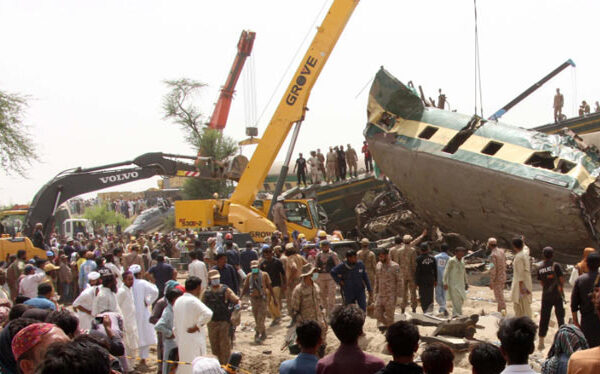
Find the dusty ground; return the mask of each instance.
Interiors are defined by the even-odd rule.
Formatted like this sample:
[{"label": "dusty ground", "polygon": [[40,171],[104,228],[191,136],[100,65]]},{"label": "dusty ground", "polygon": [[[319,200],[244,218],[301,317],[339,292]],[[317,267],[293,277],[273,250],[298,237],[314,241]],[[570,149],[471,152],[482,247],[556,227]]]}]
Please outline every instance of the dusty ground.
[{"label": "dusty ground", "polygon": [[[290,319],[286,316],[279,325],[271,327],[269,317],[266,322],[268,339],[260,345],[254,344],[254,321],[249,308],[242,313],[242,323],[237,329],[234,350],[242,352],[243,358],[241,367],[253,374],[278,373],[278,368],[281,362],[294,357],[286,350],[280,349],[284,341]],[[496,311],[496,305],[493,301],[493,293],[489,288],[471,286],[467,294],[467,300],[463,307],[463,314],[468,315],[477,313],[481,315],[475,339],[493,342],[499,342],[496,336],[497,326],[500,316]],[[385,353],[385,337],[377,330],[376,320],[368,317],[364,328],[366,336],[361,341],[361,345],[368,353],[378,356],[386,362],[391,361],[391,356]],[[552,342],[552,338],[557,330],[557,324],[554,314],[552,317],[544,351],[536,351],[530,358],[530,363],[536,371],[540,372],[540,366],[544,359]],[[463,374],[471,373],[470,366],[468,362],[468,352],[455,352],[455,366],[454,373]],[[533,295],[533,302],[534,320],[539,323],[539,314],[541,303],[541,290],[536,288]],[[327,353],[334,351],[340,344],[330,329],[327,335]],[[156,372],[155,353],[153,348],[149,367],[139,371],[148,372]],[[430,335],[435,328],[419,326],[420,335]],[[509,317],[513,312],[509,291],[505,290]],[[417,362],[425,343],[421,343],[421,347],[416,357]],[[567,299],[570,299],[570,290],[565,290]],[[397,312],[395,319],[399,320],[403,317]],[[565,305],[568,320],[570,316],[567,305]],[[244,304],[248,304],[248,300],[243,300]]]}]

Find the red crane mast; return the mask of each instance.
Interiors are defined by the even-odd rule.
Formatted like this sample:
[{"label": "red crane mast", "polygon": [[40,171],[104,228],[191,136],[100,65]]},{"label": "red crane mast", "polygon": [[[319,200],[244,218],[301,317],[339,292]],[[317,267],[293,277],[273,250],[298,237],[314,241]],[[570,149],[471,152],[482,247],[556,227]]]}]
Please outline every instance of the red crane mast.
[{"label": "red crane mast", "polygon": [[221,89],[220,95],[215,107],[208,126],[212,129],[216,129],[222,131],[226,125],[235,88],[246,60],[251,53],[255,37],[255,32],[243,30],[238,43],[238,51],[232,66],[225,84]]}]

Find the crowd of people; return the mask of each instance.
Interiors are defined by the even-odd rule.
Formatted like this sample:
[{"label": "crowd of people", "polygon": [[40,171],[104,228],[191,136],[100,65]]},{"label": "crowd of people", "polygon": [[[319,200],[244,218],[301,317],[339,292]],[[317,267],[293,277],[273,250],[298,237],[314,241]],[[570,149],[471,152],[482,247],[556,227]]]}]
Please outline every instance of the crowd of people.
[{"label": "crowd of people", "polygon": [[[302,185],[307,186],[307,175],[311,184],[318,184],[325,182],[330,184],[335,182],[358,177],[358,156],[356,150],[348,143],[345,151],[343,145],[329,147],[329,151],[325,156],[319,148],[315,151],[311,151],[308,160],[304,158],[301,152],[296,160],[293,170],[297,176],[298,186]],[[366,141],[364,141],[361,151],[364,158],[365,171],[369,173],[373,172],[373,160]]]},{"label": "crowd of people", "polygon": [[[398,305],[403,314],[409,305],[414,314],[419,304],[423,312],[449,317],[448,297],[452,316],[461,316],[468,286],[464,260],[465,248],[443,246],[434,257],[424,232],[416,238],[406,235],[396,238],[393,247],[375,249],[366,237],[358,242],[359,250],[347,249],[342,260],[332,248],[334,237],[321,230],[313,242],[295,233],[290,237],[277,231],[260,246],[250,241],[239,249],[231,232],[221,232],[205,241],[196,233],[188,231],[127,237],[112,234],[92,235],[78,242],[68,238],[36,242],[47,250],[47,259],[27,259],[24,250],[2,262],[0,274],[0,367],[2,373],[50,373],[85,372],[96,373],[145,371],[151,347],[156,346],[161,373],[209,373],[228,363],[243,311],[242,298],[248,297],[255,326],[254,344],[262,344],[267,337],[266,320],[277,326],[285,315],[290,316],[289,328],[295,328],[298,356],[281,364],[279,373],[340,373],[352,370],[362,373],[450,373],[453,369],[453,350],[442,344],[429,344],[421,354],[421,366],[414,361],[419,345],[419,330],[410,323],[393,321]],[[522,237],[512,240],[513,276],[511,295],[514,316],[508,317],[504,295],[507,255],[494,238],[488,240],[486,249],[493,265],[490,275],[501,321],[497,335],[501,346],[481,342],[468,355],[474,374],[532,372],[527,357],[534,351],[536,334],[539,338],[538,348],[543,349],[552,307],[559,326],[541,373],[591,373],[600,371],[600,301],[597,297],[600,254],[593,249],[585,249],[582,261],[576,266],[571,297],[572,324],[566,324],[563,305],[565,274],[561,265],[553,261],[553,248],[544,248],[544,260],[535,266],[543,289],[539,328],[532,320],[532,265]],[[388,364],[362,351],[357,342],[363,331],[366,315],[372,313],[394,359]],[[329,327],[341,343],[330,355],[325,355]],[[188,258],[187,273],[180,274],[167,260]],[[440,310],[434,311],[434,298]]]}]

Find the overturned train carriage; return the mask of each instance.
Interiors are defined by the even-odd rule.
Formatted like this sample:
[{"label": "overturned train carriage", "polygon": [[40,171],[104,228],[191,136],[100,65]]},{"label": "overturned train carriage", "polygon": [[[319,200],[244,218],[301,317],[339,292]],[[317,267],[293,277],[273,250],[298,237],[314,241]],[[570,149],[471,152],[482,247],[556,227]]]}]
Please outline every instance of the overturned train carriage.
[{"label": "overturned train carriage", "polygon": [[492,121],[424,106],[414,90],[403,84],[382,68],[377,74],[370,91],[368,107],[368,122],[364,133],[375,161],[381,170],[400,189],[415,211],[428,222],[439,225],[442,230],[460,233],[474,239],[484,240],[492,235],[507,244],[515,235],[524,235],[533,255],[539,255],[543,247],[552,246],[559,261],[572,262],[579,259],[584,247],[597,247],[600,236],[598,220],[600,213],[600,158],[596,149],[588,147],[571,135],[549,135]]}]

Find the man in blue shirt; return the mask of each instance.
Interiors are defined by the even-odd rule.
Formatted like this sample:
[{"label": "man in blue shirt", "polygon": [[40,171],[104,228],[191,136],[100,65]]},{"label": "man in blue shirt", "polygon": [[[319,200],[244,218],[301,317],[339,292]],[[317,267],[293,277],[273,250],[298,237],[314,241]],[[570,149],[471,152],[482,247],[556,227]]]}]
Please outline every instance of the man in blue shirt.
[{"label": "man in blue shirt", "polygon": [[165,264],[165,259],[163,255],[158,255],[156,258],[157,263],[148,270],[148,272],[151,276],[153,281],[159,290],[158,300],[164,296],[164,290],[166,282],[173,279],[174,269],[170,264]]},{"label": "man in blue shirt", "polygon": [[370,282],[366,272],[366,268],[362,261],[357,261],[357,252],[351,248],[346,254],[346,260],[333,268],[330,273],[335,282],[341,286],[345,305],[352,304],[356,302],[361,309],[366,312],[366,301],[365,286],[369,293],[369,299],[372,299],[372,290]]},{"label": "man in blue shirt", "polygon": [[215,258],[216,258],[217,265],[213,267],[213,270],[218,270],[220,274],[220,283],[224,284],[231,288],[236,295],[239,295],[239,285],[238,274],[235,268],[231,265],[227,263],[227,256],[223,253],[218,253]]},{"label": "man in blue shirt", "polygon": [[322,343],[321,332],[321,328],[317,322],[310,320],[308,320],[299,325],[296,329],[297,338],[296,343],[300,346],[301,352],[295,359],[287,360],[281,363],[279,370],[279,374],[312,374],[316,373],[316,367],[318,360],[317,352]]},{"label": "man in blue shirt", "polygon": [[23,303],[30,306],[35,308],[42,309],[56,310],[56,304],[49,299],[53,296],[53,289],[51,284],[47,282],[41,283],[38,287],[38,296],[34,298],[29,299]]},{"label": "man in blue shirt", "polygon": [[446,316],[450,315],[449,314],[446,308],[446,293],[444,289],[443,278],[444,272],[448,261],[450,257],[447,252],[448,252],[449,248],[448,244],[442,242],[441,248],[441,252],[435,256],[436,263],[437,269],[437,284],[435,288],[435,299],[439,306],[439,312]]},{"label": "man in blue shirt", "polygon": [[247,240],[245,249],[240,253],[240,264],[243,271],[248,275],[251,271],[251,262],[258,259],[258,253],[252,248],[253,242]]}]

